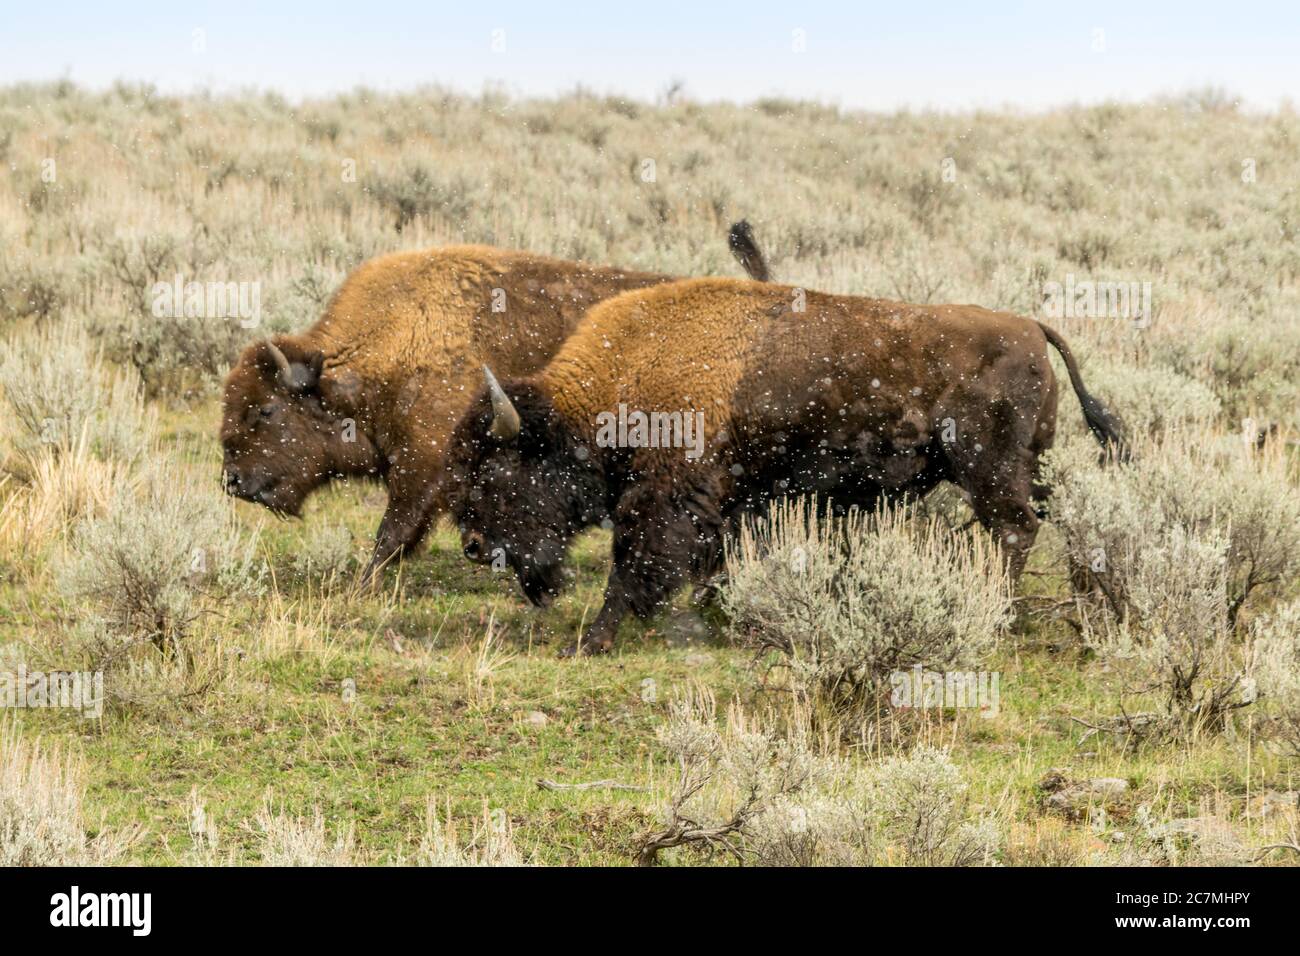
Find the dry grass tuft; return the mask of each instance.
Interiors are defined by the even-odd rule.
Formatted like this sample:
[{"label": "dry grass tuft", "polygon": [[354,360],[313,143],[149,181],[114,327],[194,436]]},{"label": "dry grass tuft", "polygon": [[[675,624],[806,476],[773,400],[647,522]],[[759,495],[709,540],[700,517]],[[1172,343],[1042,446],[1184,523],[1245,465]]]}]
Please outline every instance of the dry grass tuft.
[{"label": "dry grass tuft", "polygon": [[776,652],[776,665],[788,669],[791,686],[803,697],[834,714],[870,718],[882,709],[892,674],[919,666],[932,671],[975,671],[987,661],[1010,618],[1010,591],[998,551],[982,536],[957,536],[936,522],[911,521],[903,510],[885,509],[871,516],[854,512],[842,519],[819,520],[810,502],[774,503],[763,523],[746,525],[727,557],[727,581],[722,590],[722,602],[738,640],[761,655]]},{"label": "dry grass tuft", "polygon": [[133,831],[90,831],[83,810],[85,768],[81,761],[64,753],[57,745],[45,747],[38,741],[29,743],[19,736],[16,727],[11,725],[0,730],[0,866],[80,866],[119,863],[139,834]]}]

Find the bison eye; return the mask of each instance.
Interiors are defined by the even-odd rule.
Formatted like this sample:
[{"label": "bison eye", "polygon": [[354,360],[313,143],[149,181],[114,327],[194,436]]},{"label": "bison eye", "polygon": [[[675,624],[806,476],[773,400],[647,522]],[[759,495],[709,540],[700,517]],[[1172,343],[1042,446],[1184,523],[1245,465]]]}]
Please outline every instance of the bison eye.
[{"label": "bison eye", "polygon": [[259,408],[260,416],[264,419],[270,418],[275,411],[274,406],[269,405]]}]

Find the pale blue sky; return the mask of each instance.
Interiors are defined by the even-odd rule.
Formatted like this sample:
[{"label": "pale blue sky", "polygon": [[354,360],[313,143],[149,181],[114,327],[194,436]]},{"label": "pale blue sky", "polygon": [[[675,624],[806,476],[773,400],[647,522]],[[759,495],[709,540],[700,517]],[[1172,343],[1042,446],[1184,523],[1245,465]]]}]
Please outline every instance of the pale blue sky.
[{"label": "pale blue sky", "polygon": [[[904,106],[956,109],[1010,104],[1030,108],[1111,98],[1135,99],[1215,84],[1241,95],[1248,106],[1273,107],[1285,98],[1300,100],[1300,2],[1023,2],[918,0],[886,3],[726,2],[663,0],[604,0],[600,2],[315,2],[311,3],[53,2],[0,0],[0,83],[66,77],[99,88],[118,78],[153,81],[166,90],[261,88],[297,97],[367,86],[395,90],[432,82],[475,93],[493,82],[516,94],[543,95],[584,87],[651,100],[679,78],[692,98],[745,101],[771,95],[818,99],[848,107],[887,109]],[[795,52],[795,30],[803,30],[805,51]],[[496,30],[504,31],[504,49],[492,49]]]}]

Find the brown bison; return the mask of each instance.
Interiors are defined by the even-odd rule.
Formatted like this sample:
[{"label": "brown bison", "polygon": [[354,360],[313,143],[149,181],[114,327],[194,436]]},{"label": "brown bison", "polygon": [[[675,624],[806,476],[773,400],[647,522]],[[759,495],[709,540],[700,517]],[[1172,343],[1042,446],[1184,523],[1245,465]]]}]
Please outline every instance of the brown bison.
[{"label": "brown bison", "polygon": [[724,535],[741,515],[780,495],[810,494],[839,506],[871,508],[885,497],[922,495],[943,479],[964,488],[979,519],[1004,546],[1013,575],[1020,572],[1039,525],[1031,500],[1039,457],[1053,442],[1058,389],[1047,346],[1060,351],[1089,426],[1104,445],[1121,445],[1117,423],[1084,388],[1074,359],[1061,336],[1033,320],[971,306],[924,307],[733,280],[699,278],[627,293],[597,305],[548,366],[536,376],[488,383],[456,428],[450,458],[452,515],[460,526],[465,556],[480,562],[504,557],[534,604],[546,603],[560,586],[562,560],[573,535],[597,522],[613,529],[613,564],[601,611],[579,644],[582,651],[608,651],[625,614],[651,615],[689,578],[701,578],[717,566]]},{"label": "brown bison", "polygon": [[284,515],[298,515],[308,494],[336,477],[375,476],[386,481],[389,498],[367,574],[416,545],[445,505],[441,482],[450,433],[478,385],[483,362],[514,376],[530,374],[544,366],[590,306],[617,293],[673,280],[671,276],[567,261],[480,246],[459,246],[381,256],[354,269],[334,296],[321,320],[301,334],[279,336],[250,345],[226,379],[221,437],[224,452],[223,481],[228,492]]}]

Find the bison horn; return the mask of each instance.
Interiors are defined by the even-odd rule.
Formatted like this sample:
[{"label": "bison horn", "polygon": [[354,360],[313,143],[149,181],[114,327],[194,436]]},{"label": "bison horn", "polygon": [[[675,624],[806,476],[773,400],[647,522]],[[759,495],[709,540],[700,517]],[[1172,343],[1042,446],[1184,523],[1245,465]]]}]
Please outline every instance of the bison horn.
[{"label": "bison horn", "polygon": [[277,380],[286,388],[292,390],[296,387],[291,365],[287,357],[280,348],[268,339],[266,346],[277,368]]},{"label": "bison horn", "polygon": [[484,364],[484,373],[493,410],[493,419],[489,432],[492,437],[501,441],[508,441],[518,436],[521,426],[519,414],[490,369]]},{"label": "bison horn", "polygon": [[318,351],[310,353],[304,361],[290,361],[282,350],[268,339],[266,346],[276,368],[276,382],[292,394],[304,394],[315,388],[319,383],[324,361],[323,354]]}]

